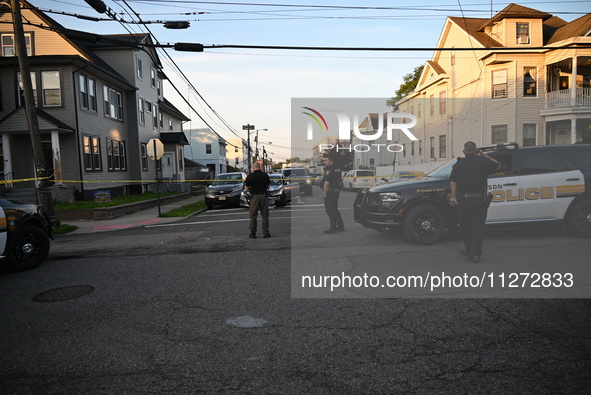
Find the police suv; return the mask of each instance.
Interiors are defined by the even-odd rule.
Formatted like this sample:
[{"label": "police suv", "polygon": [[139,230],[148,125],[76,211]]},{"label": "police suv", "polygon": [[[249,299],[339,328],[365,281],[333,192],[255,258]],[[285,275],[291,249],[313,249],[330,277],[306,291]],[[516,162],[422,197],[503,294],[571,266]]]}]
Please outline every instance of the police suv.
[{"label": "police suv", "polygon": [[[517,223],[539,221],[564,221],[568,230],[574,235],[591,239],[591,144],[580,144],[553,146],[540,146],[520,148],[516,143],[480,148],[500,163],[499,171],[489,176],[488,187],[490,204],[486,224]],[[454,229],[457,225],[457,206],[453,204],[449,178],[453,166],[457,159],[453,159],[425,176],[415,180],[381,185],[358,193],[354,205],[354,219],[365,227],[380,230],[401,228],[407,239],[417,244],[434,244],[441,240],[448,229]]]},{"label": "police suv", "polygon": [[0,199],[0,258],[14,270],[27,270],[39,266],[46,258],[50,249],[50,238],[53,239],[51,222],[42,207],[34,204],[20,204],[8,200]]}]

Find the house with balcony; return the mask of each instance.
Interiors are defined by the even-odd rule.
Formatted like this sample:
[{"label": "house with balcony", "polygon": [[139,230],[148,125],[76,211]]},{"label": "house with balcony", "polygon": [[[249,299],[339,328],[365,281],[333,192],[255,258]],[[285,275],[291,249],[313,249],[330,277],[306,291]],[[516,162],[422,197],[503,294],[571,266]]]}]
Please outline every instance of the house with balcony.
[{"label": "house with balcony", "polygon": [[516,141],[520,146],[556,144],[591,143],[591,13],[569,22],[548,13],[512,3],[491,18],[473,18],[447,17],[434,55],[426,64],[417,86],[412,93],[397,103],[399,112],[413,113],[419,120],[412,133],[419,139],[413,142],[403,135],[398,142],[406,148],[398,158],[398,170],[430,170],[444,161],[461,155],[464,142],[471,140],[482,146]]},{"label": "house with balcony", "polygon": [[[26,1],[21,1],[26,45],[42,142],[47,166],[52,170],[52,194],[61,200],[92,199],[96,191],[110,191],[112,196],[142,192],[153,188],[159,162],[149,160],[147,153],[147,143],[153,138],[159,138],[166,133],[175,133],[175,138],[166,138],[165,153],[176,166],[170,178],[180,180],[184,178],[182,167],[186,137],[182,139],[182,124],[189,119],[165,99],[163,92],[163,81],[166,77],[150,36],[146,34],[98,35],[66,28]],[[15,56],[12,16],[8,5],[0,5],[0,128],[2,160],[2,178],[14,182],[6,185],[15,189],[35,187],[35,181],[19,181],[35,177],[28,125],[25,116],[18,60]]]}]

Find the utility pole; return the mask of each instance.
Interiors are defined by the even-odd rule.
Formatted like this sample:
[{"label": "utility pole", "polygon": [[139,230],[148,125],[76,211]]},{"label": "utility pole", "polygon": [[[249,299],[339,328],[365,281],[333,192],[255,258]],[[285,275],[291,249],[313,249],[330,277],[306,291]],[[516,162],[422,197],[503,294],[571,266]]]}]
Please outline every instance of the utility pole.
[{"label": "utility pole", "polygon": [[246,130],[248,137],[248,144],[247,142],[248,148],[248,163],[247,161],[248,167],[248,171],[249,175],[251,173],[251,169],[252,153],[250,141],[250,130],[254,130],[255,126],[254,125],[246,124],[248,125],[243,125],[241,129]]},{"label": "utility pole", "polygon": [[54,207],[48,178],[47,169],[43,152],[35,103],[25,42],[25,37],[19,0],[10,0],[12,16],[14,28],[14,38],[15,50],[18,60],[20,71],[20,76],[24,97],[24,105],[31,141],[33,157],[36,171],[36,177],[39,179],[36,187],[38,203],[44,207],[47,213],[54,223]]}]

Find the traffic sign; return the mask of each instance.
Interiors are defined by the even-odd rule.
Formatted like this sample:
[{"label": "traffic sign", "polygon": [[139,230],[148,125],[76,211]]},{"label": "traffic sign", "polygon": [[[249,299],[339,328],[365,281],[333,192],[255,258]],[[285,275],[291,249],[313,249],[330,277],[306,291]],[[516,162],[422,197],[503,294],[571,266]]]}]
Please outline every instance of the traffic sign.
[{"label": "traffic sign", "polygon": [[162,156],[164,152],[164,145],[159,139],[155,138],[149,141],[146,148],[147,154],[150,159],[155,160],[159,160]]}]

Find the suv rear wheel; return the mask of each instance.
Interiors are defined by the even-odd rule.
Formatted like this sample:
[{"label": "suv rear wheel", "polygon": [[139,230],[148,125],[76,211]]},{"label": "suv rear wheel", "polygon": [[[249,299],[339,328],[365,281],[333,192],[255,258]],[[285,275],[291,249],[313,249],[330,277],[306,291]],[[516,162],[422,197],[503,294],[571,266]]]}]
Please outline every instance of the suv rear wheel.
[{"label": "suv rear wheel", "polygon": [[437,208],[433,206],[424,204],[413,208],[405,215],[403,222],[403,231],[406,238],[412,242],[421,245],[425,245],[434,244],[440,241],[443,237],[445,233],[445,219],[443,213]]},{"label": "suv rear wheel", "polygon": [[591,238],[591,199],[586,199],[575,204],[566,219],[567,230],[575,236],[586,238]]}]

